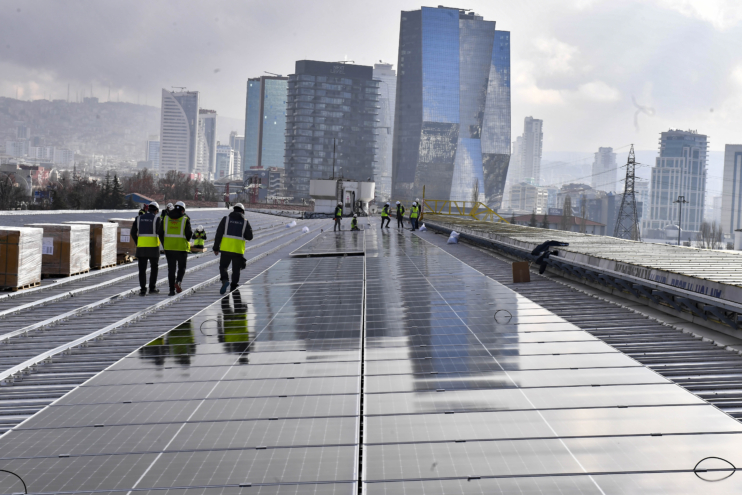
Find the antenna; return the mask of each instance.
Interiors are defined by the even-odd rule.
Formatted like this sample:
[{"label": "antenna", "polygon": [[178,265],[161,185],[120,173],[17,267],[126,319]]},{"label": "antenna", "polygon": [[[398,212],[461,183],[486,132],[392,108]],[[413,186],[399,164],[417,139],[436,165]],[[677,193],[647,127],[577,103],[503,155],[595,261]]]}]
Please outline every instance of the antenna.
[{"label": "antenna", "polygon": [[614,237],[637,241],[641,241],[638,220],[635,192],[635,173],[636,163],[633,145],[632,143],[626,166],[625,188],[620,207],[614,232]]}]

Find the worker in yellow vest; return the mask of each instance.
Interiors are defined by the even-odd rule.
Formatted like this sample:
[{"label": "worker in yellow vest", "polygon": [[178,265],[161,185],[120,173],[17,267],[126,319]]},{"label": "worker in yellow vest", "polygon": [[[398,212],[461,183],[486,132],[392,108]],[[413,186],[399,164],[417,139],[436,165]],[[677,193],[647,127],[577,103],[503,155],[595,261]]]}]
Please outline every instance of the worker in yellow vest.
[{"label": "worker in yellow vest", "polygon": [[[228,288],[232,292],[239,286],[240,270],[246,267],[246,261],[244,257],[245,249],[245,241],[253,240],[253,233],[249,222],[245,217],[244,207],[241,203],[237,203],[230,214],[222,219],[217,229],[213,248],[215,255],[221,254],[219,270],[222,286],[219,294],[225,294]],[[230,283],[228,271],[231,263],[232,272],[231,285]]]},{"label": "worker in yellow vest", "polygon": [[397,224],[398,228],[403,228],[404,226],[404,219],[405,207],[400,203],[402,202],[398,201],[396,203],[396,212]]},{"label": "worker in yellow vest", "polygon": [[343,212],[342,207],[342,203],[338,202],[337,206],[335,207],[334,214],[334,226],[333,231],[340,230],[342,230],[341,225],[342,216]]},{"label": "worker in yellow vest", "polygon": [[160,230],[160,237],[162,241],[168,265],[168,277],[170,289],[169,296],[174,296],[176,292],[180,293],[182,290],[181,284],[186,271],[187,256],[190,251],[190,241],[192,237],[192,232],[190,220],[185,214],[185,204],[179,200],[168,214]]},{"label": "worker in yellow vest", "polygon": [[410,211],[410,220],[412,228],[411,227],[412,232],[418,228],[418,221],[420,210],[417,202],[413,202]]},{"label": "worker in yellow vest", "polygon": [[137,246],[135,254],[138,260],[140,291],[140,295],[144,297],[147,293],[146,278],[147,263],[150,263],[149,294],[155,294],[160,292],[156,287],[158,272],[160,241],[158,237],[158,233],[161,228],[162,221],[157,215],[160,206],[155,202],[151,202],[148,207],[148,212],[138,216],[134,222],[130,230],[131,239],[135,242]]},{"label": "worker in yellow vest", "polygon": [[381,228],[385,228],[384,224],[386,220],[386,228],[389,228],[390,216],[390,203],[386,202],[381,212]]},{"label": "worker in yellow vest", "polygon": [[205,242],[207,238],[203,225],[199,225],[196,230],[193,234],[193,241],[192,252],[203,252],[205,249]]},{"label": "worker in yellow vest", "polygon": [[354,214],[351,221],[351,231],[360,231],[359,227],[358,226],[357,214]]}]

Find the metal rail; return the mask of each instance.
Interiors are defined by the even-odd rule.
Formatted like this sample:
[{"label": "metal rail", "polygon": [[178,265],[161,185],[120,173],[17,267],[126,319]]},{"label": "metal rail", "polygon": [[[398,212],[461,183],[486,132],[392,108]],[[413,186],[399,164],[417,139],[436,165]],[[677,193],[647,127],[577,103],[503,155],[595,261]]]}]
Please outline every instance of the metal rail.
[{"label": "metal rail", "polygon": [[424,199],[423,202],[426,208],[425,213],[449,216],[467,216],[482,221],[493,221],[497,218],[499,222],[510,223],[486,205],[480,202]]}]

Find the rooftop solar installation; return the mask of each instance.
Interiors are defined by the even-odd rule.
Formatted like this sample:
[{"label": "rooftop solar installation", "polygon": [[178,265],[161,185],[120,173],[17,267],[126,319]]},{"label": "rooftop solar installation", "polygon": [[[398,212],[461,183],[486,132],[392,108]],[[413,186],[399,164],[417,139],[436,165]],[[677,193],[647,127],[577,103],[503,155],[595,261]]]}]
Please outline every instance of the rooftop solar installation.
[{"label": "rooftop solar installation", "polygon": [[313,239],[291,253],[292,257],[334,256],[355,256],[364,254],[364,231],[346,231],[331,232],[329,231],[322,233]]},{"label": "rooftop solar installation", "polygon": [[[194,317],[138,349],[0,437],[0,468],[21,476],[31,493],[326,494],[478,494],[739,493],[742,479],[730,466],[742,465],[742,425],[733,418],[573,324],[515,292],[430,243],[406,232],[366,230],[364,256],[345,256],[348,232],[334,234],[342,245],[333,256],[330,241],[321,241],[322,257],[285,257]],[[25,491],[15,476],[0,471],[0,494]]]}]

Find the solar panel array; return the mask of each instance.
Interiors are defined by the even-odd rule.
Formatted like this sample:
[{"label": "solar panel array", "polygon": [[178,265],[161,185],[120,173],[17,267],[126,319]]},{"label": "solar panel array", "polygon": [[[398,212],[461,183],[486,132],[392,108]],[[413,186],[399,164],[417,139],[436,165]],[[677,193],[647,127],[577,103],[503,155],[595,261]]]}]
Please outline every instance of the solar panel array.
[{"label": "solar panel array", "polygon": [[[711,484],[701,478],[718,479],[732,473],[722,460],[705,460],[694,474],[694,464],[711,455],[742,465],[742,424],[599,340],[419,238],[395,231],[366,231],[366,256],[298,258],[280,261],[234,293],[119,362],[0,439],[0,467],[21,475],[33,493],[64,492],[128,493],[132,490],[190,494],[374,494],[501,493],[545,494],[738,492],[742,485],[739,474]],[[23,491],[12,476],[0,474],[0,494]]]}]

